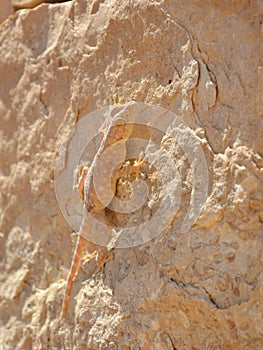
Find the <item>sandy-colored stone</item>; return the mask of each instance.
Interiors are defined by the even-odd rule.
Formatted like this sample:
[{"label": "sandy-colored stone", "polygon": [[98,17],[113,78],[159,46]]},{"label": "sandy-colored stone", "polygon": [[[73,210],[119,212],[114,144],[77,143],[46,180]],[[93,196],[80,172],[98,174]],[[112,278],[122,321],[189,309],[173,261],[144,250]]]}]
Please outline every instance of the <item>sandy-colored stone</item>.
[{"label": "sandy-colored stone", "polygon": [[13,13],[13,8],[10,1],[8,0],[0,0],[0,23],[4,21],[7,17]]},{"label": "sandy-colored stone", "polygon": [[[0,24],[0,239],[0,349],[103,349],[259,349],[263,348],[263,265],[262,116],[262,7],[261,1],[209,1],[177,2],[173,0],[139,1],[119,0],[93,1],[80,0],[56,4],[42,4],[32,9],[20,10]],[[59,147],[68,137],[75,125],[85,114],[110,104],[115,94],[121,97],[123,102],[136,101],[162,106],[181,116],[197,135],[206,157],[210,182],[208,197],[200,217],[189,232],[180,233],[177,222],[185,212],[190,199],[190,190],[193,183],[186,158],[181,149],[164,137],[160,142],[173,158],[181,173],[183,182],[181,208],[166,233],[140,247],[115,250],[105,268],[105,274],[93,274],[96,268],[94,260],[84,262],[73,287],[68,313],[64,321],[59,320],[65,281],[71,261],[73,245],[70,236],[72,231],[59,210],[54,191],[54,166]],[[152,206],[158,198],[158,175],[153,171],[148,179],[152,186]],[[152,212],[146,205],[139,214],[148,218]],[[114,218],[119,225],[125,219],[119,215]]]}]

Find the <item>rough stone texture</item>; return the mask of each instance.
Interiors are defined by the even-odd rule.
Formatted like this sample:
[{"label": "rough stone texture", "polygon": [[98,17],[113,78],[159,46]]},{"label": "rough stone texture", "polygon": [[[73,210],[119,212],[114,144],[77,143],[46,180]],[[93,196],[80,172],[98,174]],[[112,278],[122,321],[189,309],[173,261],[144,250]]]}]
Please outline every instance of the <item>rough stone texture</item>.
[{"label": "rough stone texture", "polygon": [[[0,235],[0,349],[197,349],[263,349],[263,319],[262,160],[263,103],[262,98],[263,67],[262,58],[262,1],[256,1],[136,1],[121,0],[87,1],[82,0],[53,5],[43,4],[31,10],[21,10],[0,25],[0,146],[0,204],[1,208]],[[141,101],[162,106],[180,114],[201,140],[207,157],[211,182],[209,196],[201,216],[189,233],[180,234],[175,224],[163,235],[141,247],[115,251],[113,260],[106,264],[105,275],[93,274],[95,262],[84,263],[74,284],[69,310],[65,321],[60,321],[59,316],[65,283],[72,256],[71,230],[60,212],[54,193],[54,162],[58,149],[76,123],[85,113],[110,104],[113,94],[121,96],[124,102]]]}]

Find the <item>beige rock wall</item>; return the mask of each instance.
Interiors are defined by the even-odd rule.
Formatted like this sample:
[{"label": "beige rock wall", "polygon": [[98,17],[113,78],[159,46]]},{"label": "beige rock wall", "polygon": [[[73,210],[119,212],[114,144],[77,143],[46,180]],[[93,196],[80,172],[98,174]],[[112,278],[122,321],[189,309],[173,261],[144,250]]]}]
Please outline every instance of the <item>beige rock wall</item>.
[{"label": "beige rock wall", "polygon": [[8,0],[1,0],[0,3],[0,23],[4,21],[7,17],[13,13],[13,9],[10,1]]},{"label": "beige rock wall", "polygon": [[[0,184],[1,188],[0,201],[0,349],[142,349],[263,349],[263,264],[262,146],[263,116],[262,91],[263,73],[262,50],[262,6],[260,1],[137,1],[121,0],[89,1],[81,0],[57,4],[43,4],[31,10],[21,10],[0,25]],[[123,102],[136,101],[162,106],[182,116],[187,124],[194,130],[202,143],[209,167],[210,185],[209,195],[201,216],[189,232],[180,234],[175,221],[166,233],[143,246],[113,251],[113,259],[106,264],[105,274],[93,274],[96,268],[94,260],[83,263],[73,287],[69,308],[64,322],[59,317],[66,277],[70,266],[75,239],[71,240],[72,231],[60,211],[54,192],[54,164],[59,147],[75,125],[86,113],[111,104],[115,95],[121,96]]]}]

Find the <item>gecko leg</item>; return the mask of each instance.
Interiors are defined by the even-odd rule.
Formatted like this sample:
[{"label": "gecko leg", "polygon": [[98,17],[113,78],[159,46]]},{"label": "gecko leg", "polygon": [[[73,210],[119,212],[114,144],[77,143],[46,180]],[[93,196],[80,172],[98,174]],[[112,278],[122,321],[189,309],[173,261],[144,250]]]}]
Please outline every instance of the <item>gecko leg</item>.
[{"label": "gecko leg", "polygon": [[102,271],[104,275],[104,268],[106,263],[112,259],[111,255],[110,257],[110,252],[108,251],[106,247],[99,247],[97,253],[96,260],[98,269],[98,273],[100,271]]}]

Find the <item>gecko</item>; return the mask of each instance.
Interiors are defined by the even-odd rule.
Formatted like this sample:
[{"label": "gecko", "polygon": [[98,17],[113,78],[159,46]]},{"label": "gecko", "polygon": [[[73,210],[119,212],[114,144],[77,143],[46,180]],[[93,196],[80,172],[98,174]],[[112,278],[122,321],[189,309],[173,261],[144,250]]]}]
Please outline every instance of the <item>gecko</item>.
[{"label": "gecko", "polygon": [[81,172],[77,186],[79,194],[83,203],[83,216],[79,231],[75,249],[73,256],[70,270],[67,279],[62,306],[61,314],[61,318],[64,318],[68,306],[72,285],[79,268],[82,255],[85,248],[87,247],[88,253],[88,258],[90,259],[97,255],[97,265],[100,270],[106,263],[104,247],[101,247],[89,241],[85,237],[85,232],[91,229],[92,224],[92,220],[87,214],[95,215],[102,212],[109,205],[115,194],[116,190],[116,182],[118,178],[133,173],[138,174],[138,170],[143,166],[144,160],[137,161],[128,167],[122,168],[120,164],[114,171],[111,180],[112,198],[111,196],[107,203],[102,203],[97,196],[93,181],[95,174],[99,174],[99,186],[106,189],[105,181],[111,165],[112,159],[107,159],[107,163],[100,164],[100,157],[106,149],[119,142],[118,152],[120,152],[121,159],[125,159],[126,155],[126,145],[125,141],[129,139],[133,131],[134,125],[131,123],[127,123],[119,117],[118,113],[114,114],[114,108],[106,119],[100,131],[103,135],[100,145],[90,167],[87,166],[81,167]]}]

